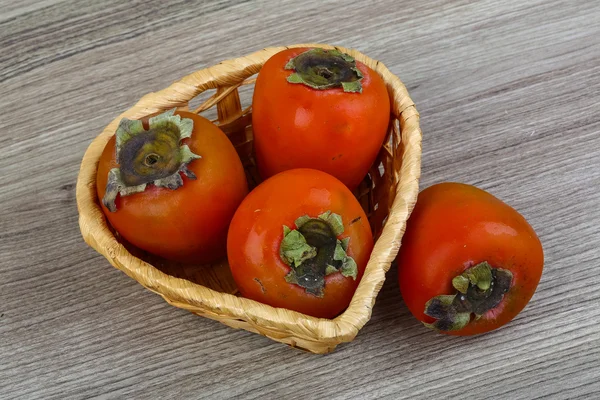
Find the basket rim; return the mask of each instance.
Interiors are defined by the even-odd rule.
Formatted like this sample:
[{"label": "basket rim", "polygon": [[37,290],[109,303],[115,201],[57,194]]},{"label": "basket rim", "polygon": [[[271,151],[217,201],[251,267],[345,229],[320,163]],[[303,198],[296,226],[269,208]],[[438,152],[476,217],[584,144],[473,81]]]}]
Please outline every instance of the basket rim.
[{"label": "basket rim", "polygon": [[[372,59],[355,50],[324,44],[309,43],[275,47],[268,47],[245,56],[228,60],[185,76],[161,91],[146,94],[133,106],[116,117],[89,145],[82,160],[77,180],[76,193],[80,229],[85,241],[108,259],[110,263],[150,290],[162,296],[171,304],[217,310],[231,319],[239,319],[257,325],[283,325],[288,330],[301,328],[302,333],[293,332],[310,340],[334,340],[338,343],[350,341],[369,320],[375,299],[385,280],[385,276],[397,254],[407,220],[416,202],[421,164],[421,141],[422,135],[419,125],[419,115],[403,83],[380,62]],[[273,307],[245,298],[217,291],[181,278],[171,276],[129,253],[110,231],[103,213],[96,201],[96,172],[100,155],[110,137],[114,134],[120,120],[125,117],[134,119],[167,109],[180,106],[204,91],[222,86],[223,76],[231,76],[233,71],[240,82],[258,71],[269,57],[282,50],[297,47],[318,47],[328,49],[336,49],[349,54],[375,69],[384,78],[392,103],[392,112],[399,119],[401,127],[413,118],[414,130],[405,142],[402,164],[407,166],[411,180],[403,181],[404,171],[396,185],[396,195],[390,207],[387,221],[373,249],[364,274],[347,309],[334,319],[317,318],[291,310]],[[359,291],[370,294],[366,296],[356,296]],[[228,305],[224,307],[219,300],[227,300]],[[186,102],[178,100],[178,96],[186,98]],[[368,273],[372,279],[365,280]]]}]

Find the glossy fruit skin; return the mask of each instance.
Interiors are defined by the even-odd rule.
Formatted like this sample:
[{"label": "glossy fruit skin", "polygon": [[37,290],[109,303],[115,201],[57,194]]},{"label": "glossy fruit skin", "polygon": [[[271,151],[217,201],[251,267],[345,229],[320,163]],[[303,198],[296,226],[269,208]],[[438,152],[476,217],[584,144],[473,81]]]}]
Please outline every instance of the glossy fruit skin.
[{"label": "glossy fruit skin", "polygon": [[[208,120],[196,114],[181,111],[175,113],[184,118],[192,118],[194,125],[191,138],[182,140],[181,144],[187,144],[191,150],[203,158],[191,162],[188,167],[196,176],[195,181],[182,175],[184,185],[175,190],[149,185],[144,192],[123,197],[118,196],[116,200],[117,212],[111,212],[101,203],[103,211],[111,225],[129,242],[137,247],[164,258],[187,263],[202,264],[213,262],[226,256],[226,237],[229,224],[237,207],[248,192],[247,182],[242,164],[235,149],[225,134]],[[113,136],[105,148],[99,161],[97,177],[97,192],[100,199],[104,196],[109,170],[118,166],[115,157],[115,137]]]},{"label": "glossy fruit skin", "polygon": [[283,69],[288,60],[309,49],[303,48],[293,48],[277,53],[266,62],[259,73],[254,91],[252,116],[255,148],[259,172],[264,179],[282,171],[295,168],[309,168],[321,170],[335,176],[352,190],[357,187],[364,178],[380,150],[387,132],[390,118],[390,104],[385,82],[375,71],[357,61],[357,66],[363,75],[362,83],[363,93],[346,93],[340,88],[321,90],[313,89],[302,84],[293,84],[285,81],[293,71]]},{"label": "glossy fruit skin", "polygon": [[422,322],[432,323],[434,319],[424,315],[425,302],[436,296],[456,293],[451,281],[466,269],[486,260],[492,267],[510,270],[513,275],[512,285],[499,305],[486,313],[477,322],[472,318],[470,323],[462,329],[443,333],[462,336],[483,333],[499,328],[513,319],[527,304],[533,295],[541,278],[544,260],[542,245],[534,230],[518,212],[489,193],[470,185],[455,183],[442,183],[427,188],[419,194],[417,204],[410,217],[398,257],[399,283],[402,296],[411,313]]},{"label": "glossy fruit skin", "polygon": [[[278,174],[267,180],[253,190],[240,205],[231,223],[228,238],[228,257],[234,280],[243,296],[275,307],[285,308],[317,317],[333,318],[347,308],[363,274],[373,246],[372,232],[365,213],[351,192],[338,180],[323,172],[307,169],[294,169]],[[283,225],[293,228],[296,218],[305,215],[315,217],[328,210],[341,215],[345,230],[338,238],[350,237],[348,255],[354,258],[358,267],[358,275],[356,281],[337,272],[325,277],[324,294],[322,298],[306,293],[305,289],[295,284],[287,283],[285,277],[291,269],[280,257],[280,245],[283,238]]]}]

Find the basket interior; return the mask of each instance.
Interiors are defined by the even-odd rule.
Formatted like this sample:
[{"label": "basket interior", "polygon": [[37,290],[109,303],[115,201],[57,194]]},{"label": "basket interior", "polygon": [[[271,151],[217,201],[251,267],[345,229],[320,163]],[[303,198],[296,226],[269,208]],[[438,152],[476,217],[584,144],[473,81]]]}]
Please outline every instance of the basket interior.
[{"label": "basket interior", "polygon": [[[237,151],[243,164],[250,190],[261,182],[255,163],[253,151],[252,114],[251,100],[255,76],[251,76],[236,85],[207,90],[179,107],[180,110],[193,111],[211,120],[223,130],[230,139]],[[376,240],[381,234],[396,192],[395,187],[400,178],[399,174],[401,159],[401,138],[400,125],[396,116],[391,115],[386,140],[367,175],[354,193],[367,215]],[[238,290],[233,279],[226,259],[209,265],[183,264],[163,259],[146,252],[128,243],[111,228],[116,237],[131,254],[147,262],[168,275],[184,279],[222,293],[237,294]]]}]

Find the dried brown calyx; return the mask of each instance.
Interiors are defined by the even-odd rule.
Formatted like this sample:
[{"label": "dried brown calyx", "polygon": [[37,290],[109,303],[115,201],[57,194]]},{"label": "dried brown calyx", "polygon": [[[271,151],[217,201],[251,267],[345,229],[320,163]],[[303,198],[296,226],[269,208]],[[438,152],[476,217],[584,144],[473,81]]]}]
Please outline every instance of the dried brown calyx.
[{"label": "dried brown calyx", "polygon": [[303,84],[314,89],[321,90],[340,87],[346,92],[352,92],[361,93],[363,75],[357,67],[355,59],[351,56],[336,50],[326,50],[318,48],[314,48],[306,51],[291,59],[285,66],[285,70],[292,70],[296,71],[287,77],[288,82],[296,84]]},{"label": "dried brown calyx", "polygon": [[439,331],[450,331],[463,329],[470,322],[472,313],[477,321],[484,313],[493,309],[499,305],[505,294],[510,288],[513,276],[510,271],[498,268],[492,268],[486,261],[469,268],[452,280],[452,284],[458,293],[451,295],[440,295],[432,298],[426,303],[424,313],[437,320],[431,324],[424,325]]},{"label": "dried brown calyx", "polygon": [[188,146],[179,144],[182,140],[191,136],[193,129],[193,120],[174,115],[175,108],[149,119],[149,129],[145,130],[141,120],[122,119],[116,132],[116,158],[120,168],[114,168],[109,171],[105,194],[101,202],[113,213],[117,210],[115,202],[117,195],[126,196],[144,191],[149,184],[174,190],[184,185],[180,172],[190,179],[196,179],[195,175],[186,167],[193,161],[202,157],[193,153]]},{"label": "dried brown calyx", "polygon": [[337,239],[344,231],[341,215],[328,211],[315,218],[307,216],[302,216],[295,221],[296,229],[291,230],[288,226],[283,227],[284,237],[280,246],[280,253],[282,260],[292,268],[285,279],[288,283],[293,283],[305,288],[306,292],[322,298],[326,275],[338,272],[347,277],[351,277],[356,281],[358,270],[356,262],[347,253],[350,238]]}]

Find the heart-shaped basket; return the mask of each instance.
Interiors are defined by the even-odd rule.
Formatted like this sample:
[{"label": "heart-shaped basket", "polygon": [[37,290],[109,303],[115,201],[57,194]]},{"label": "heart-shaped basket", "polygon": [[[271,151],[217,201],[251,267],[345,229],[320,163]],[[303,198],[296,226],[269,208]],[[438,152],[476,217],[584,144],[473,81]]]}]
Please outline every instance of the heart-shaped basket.
[{"label": "heart-shaped basket", "polygon": [[[221,322],[234,328],[240,328],[263,335],[280,342],[316,353],[331,352],[339,343],[351,341],[369,320],[376,297],[385,279],[385,275],[397,254],[407,221],[417,199],[421,157],[421,132],[419,126],[419,115],[403,83],[381,63],[354,50],[318,44],[300,44],[291,46],[267,48],[244,57],[233,59],[188,75],[165,89],[145,96],[135,105],[112,121],[87,149],[81,164],[76,191],[81,233],[85,241],[108,259],[110,263],[150,290],[161,295],[170,304]],[[255,81],[252,77],[272,55],[289,47],[316,47],[339,50],[352,56],[380,74],[386,83],[392,107],[388,137],[369,173],[355,194],[367,214],[376,239],[375,245],[363,277],[348,308],[339,316],[331,320],[312,317],[291,310],[276,308],[238,296],[226,259],[213,265],[185,265],[169,262],[152,256],[126,243],[108,224],[99,205],[96,193],[96,174],[100,155],[122,118],[140,119],[175,107],[196,112],[205,112],[216,106],[218,118],[215,122],[228,136],[238,151],[245,168],[251,189],[259,183],[252,152],[251,106],[242,109],[238,89]],[[209,89],[215,93],[197,107],[190,107],[190,101]]]}]

